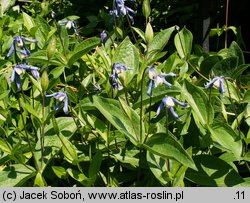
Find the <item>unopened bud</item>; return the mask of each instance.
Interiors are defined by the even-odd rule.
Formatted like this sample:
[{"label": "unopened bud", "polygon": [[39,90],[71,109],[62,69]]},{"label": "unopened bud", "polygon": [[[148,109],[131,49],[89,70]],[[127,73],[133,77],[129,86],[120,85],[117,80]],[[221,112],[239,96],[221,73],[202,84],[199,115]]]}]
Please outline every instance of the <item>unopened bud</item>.
[{"label": "unopened bud", "polygon": [[151,12],[150,4],[150,0],[144,0],[143,2],[142,9],[143,15],[147,18],[148,18]]},{"label": "unopened bud", "polygon": [[54,37],[52,37],[48,45],[47,50],[47,55],[48,59],[52,58],[56,51],[56,38]]},{"label": "unopened bud", "polygon": [[152,41],[154,34],[153,29],[150,23],[147,23],[145,34],[145,38],[148,44],[149,43]]},{"label": "unopened bud", "polygon": [[49,84],[49,80],[48,75],[46,70],[44,70],[41,77],[41,85],[43,92],[47,90]]}]

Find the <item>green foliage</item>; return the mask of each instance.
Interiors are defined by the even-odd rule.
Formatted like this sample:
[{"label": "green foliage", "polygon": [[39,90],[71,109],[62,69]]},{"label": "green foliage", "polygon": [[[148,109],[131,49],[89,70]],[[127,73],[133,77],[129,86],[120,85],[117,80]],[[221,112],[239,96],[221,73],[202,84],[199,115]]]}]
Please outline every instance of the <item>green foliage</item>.
[{"label": "green foliage", "polygon": [[[132,21],[123,16],[113,19],[113,26],[107,28],[105,39],[94,34],[101,31],[94,27],[98,25],[96,17],[89,18],[92,24],[81,29],[79,23],[80,16],[50,16],[51,8],[58,8],[58,12],[70,6],[69,1],[63,1],[62,5],[57,5],[57,1],[43,1],[41,8],[38,0],[22,5],[15,5],[16,1],[4,1],[0,8],[0,42],[1,46],[0,53],[0,186],[134,186],[249,186],[249,171],[250,153],[249,149],[250,137],[250,98],[248,69],[250,65],[245,63],[244,54],[239,45],[233,41],[229,47],[215,52],[206,52],[193,42],[193,33],[186,27],[181,28],[177,26],[156,28],[151,20],[157,14],[151,1],[145,0],[133,6],[133,2],[125,4],[133,9],[142,6],[144,18],[143,29],[136,26],[132,27]],[[103,9],[99,14],[107,24],[112,22],[109,15]],[[169,54],[170,42],[175,46]],[[111,3],[105,7],[112,9]],[[16,36],[22,37],[21,43]]]}]

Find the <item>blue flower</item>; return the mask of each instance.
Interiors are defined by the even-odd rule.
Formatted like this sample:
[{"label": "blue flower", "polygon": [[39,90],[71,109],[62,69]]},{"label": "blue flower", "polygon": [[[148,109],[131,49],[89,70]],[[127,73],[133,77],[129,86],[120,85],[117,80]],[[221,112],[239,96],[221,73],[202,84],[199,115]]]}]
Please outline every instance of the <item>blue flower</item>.
[{"label": "blue flower", "polygon": [[[35,43],[39,41],[38,40],[34,40],[30,39],[20,36],[15,36],[10,48],[9,53],[8,51],[7,57],[10,57],[13,53],[13,51],[18,51],[27,56],[31,55],[30,54],[30,52],[27,47],[25,43],[26,41],[29,42]],[[24,48],[24,50],[17,50],[16,47],[17,46],[21,48]]]},{"label": "blue flower", "polygon": [[157,110],[155,117],[157,117],[160,113],[162,109],[164,106],[169,109],[171,113],[176,120],[179,120],[179,116],[178,115],[174,110],[174,105],[177,104],[185,108],[187,108],[188,104],[186,103],[181,102],[178,100],[174,98],[169,96],[165,96],[162,100],[162,101]]},{"label": "blue flower", "polygon": [[116,17],[121,17],[127,15],[130,20],[133,25],[134,23],[134,21],[133,16],[137,13],[134,10],[126,6],[125,7],[124,0],[115,0],[115,2],[113,10],[110,11],[110,15],[114,15]]},{"label": "blue flower", "polygon": [[112,70],[112,74],[109,78],[109,81],[111,85],[114,88],[112,89],[116,89],[121,90],[123,88],[119,83],[119,77],[125,78],[124,77],[124,72],[128,70],[133,70],[133,68],[128,67],[119,63],[114,63]]},{"label": "blue flower", "polygon": [[168,74],[163,73],[159,74],[157,72],[155,68],[150,67],[149,69],[148,67],[149,78],[150,80],[148,89],[147,93],[151,98],[152,94],[152,89],[153,87],[157,87],[158,85],[163,84],[167,85],[168,87],[172,87],[172,83],[171,85],[170,83],[166,81],[165,77],[172,77],[177,75],[173,73],[172,72]]},{"label": "blue flower", "polygon": [[15,80],[18,90],[22,89],[21,88],[21,82],[20,75],[25,72],[25,70],[31,71],[32,75],[37,79],[40,77],[39,74],[38,67],[30,66],[26,64],[17,64],[14,68],[12,73],[11,82],[14,82]]},{"label": "blue flower", "polygon": [[13,70],[11,78],[11,83],[15,81],[15,82],[17,86],[18,90],[21,90],[21,81],[20,76],[23,72],[24,70],[20,67],[17,65],[16,65]]},{"label": "blue flower", "polygon": [[224,86],[224,78],[225,80],[224,76],[217,76],[215,77],[209,82],[205,85],[205,89],[209,89],[213,87],[215,85],[218,89],[220,93],[220,94],[224,95],[225,91]]},{"label": "blue flower", "polygon": [[73,28],[74,31],[76,35],[79,35],[75,22],[72,20],[64,20],[66,21],[61,21],[57,22],[60,24],[58,25],[64,26],[64,24],[66,28],[69,29]]},{"label": "blue flower", "polygon": [[96,83],[96,84],[93,85],[94,89],[100,91],[101,89],[100,85]]},{"label": "blue flower", "polygon": [[44,95],[47,97],[52,97],[60,101],[59,102],[55,107],[54,110],[58,110],[62,104],[63,102],[64,104],[63,110],[65,114],[68,114],[69,113],[68,108],[68,98],[66,92],[56,92],[54,93],[53,93],[49,95]]},{"label": "blue flower", "polygon": [[101,41],[105,46],[105,44],[108,38],[108,36],[106,32],[107,31],[102,31],[101,35],[100,33]]}]

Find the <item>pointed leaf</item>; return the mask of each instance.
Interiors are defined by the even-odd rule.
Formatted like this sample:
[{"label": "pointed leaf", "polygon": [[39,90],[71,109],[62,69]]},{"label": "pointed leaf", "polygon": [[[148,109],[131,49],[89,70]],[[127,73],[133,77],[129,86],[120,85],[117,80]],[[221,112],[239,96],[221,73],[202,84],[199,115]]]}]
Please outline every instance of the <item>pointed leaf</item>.
[{"label": "pointed leaf", "polygon": [[36,175],[35,170],[33,167],[29,166],[26,167],[22,164],[13,164],[15,165],[11,165],[5,168],[1,171],[0,172],[0,187],[8,187],[21,186],[28,180]]},{"label": "pointed leaf", "polygon": [[[130,109],[131,113],[131,121],[130,119],[122,110],[122,108],[118,101],[111,99],[104,98],[102,97],[94,96],[93,99],[93,103],[96,108],[104,115],[109,122],[113,125],[131,141],[134,145],[138,144],[140,140],[139,135],[140,137],[140,120],[139,115],[130,107],[126,107]],[[142,141],[145,135],[144,125],[143,123],[142,132],[142,137],[141,139]]]},{"label": "pointed leaf", "polygon": [[68,62],[68,66],[71,67],[74,63],[76,61],[80,58],[85,54],[86,54],[94,48],[99,44],[100,44],[100,39],[95,37],[91,38],[85,40],[76,46],[76,47],[73,52],[73,53]]},{"label": "pointed leaf", "polygon": [[183,58],[189,58],[189,57],[191,53],[192,48],[193,36],[191,32],[186,28],[184,27],[182,30],[175,35],[174,40],[175,46],[180,57]]},{"label": "pointed leaf", "polygon": [[165,133],[160,133],[152,135],[143,146],[144,148],[148,150],[152,153],[160,156],[164,159],[174,159],[176,160],[185,166],[195,169],[196,169],[195,165],[192,159],[182,146],[170,132],[167,136]]},{"label": "pointed leaf", "polygon": [[237,158],[240,160],[241,155],[242,151],[242,142],[240,136],[236,134],[234,130],[229,126],[226,123],[218,122],[209,127],[209,131],[211,132],[212,138],[215,142],[219,144],[222,148],[229,152],[232,152],[235,156]]},{"label": "pointed leaf", "polygon": [[169,40],[171,36],[171,35],[175,29],[175,26],[168,28],[163,30],[156,34],[150,43],[149,43],[147,51],[147,54],[150,54],[152,52],[157,52],[155,51],[159,52],[162,51],[164,47],[165,47]]},{"label": "pointed leaf", "polygon": [[198,170],[199,171],[195,171],[192,169],[188,169],[186,173],[186,178],[191,181],[201,186],[210,186],[214,187],[219,186],[219,187],[234,186],[236,185],[244,182],[244,180],[229,164],[222,160],[214,156],[208,155],[198,155],[194,157],[194,161]]},{"label": "pointed leaf", "polygon": [[214,110],[212,106],[209,102],[207,94],[201,89],[200,88],[193,85],[189,82],[186,80],[185,79],[184,86],[184,87],[182,92],[183,96],[186,100],[188,104],[191,108],[192,109],[192,113],[196,122],[197,123],[201,123],[202,125],[209,124],[213,122],[214,114]]}]

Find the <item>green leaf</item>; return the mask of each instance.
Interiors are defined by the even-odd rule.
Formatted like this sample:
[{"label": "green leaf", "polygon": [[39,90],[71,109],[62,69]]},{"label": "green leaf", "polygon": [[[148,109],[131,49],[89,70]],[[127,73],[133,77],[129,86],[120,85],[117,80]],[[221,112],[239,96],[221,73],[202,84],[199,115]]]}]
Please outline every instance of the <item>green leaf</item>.
[{"label": "green leaf", "polygon": [[148,150],[152,153],[158,155],[164,159],[174,159],[176,160],[185,166],[195,169],[197,169],[196,168],[192,159],[182,146],[170,132],[169,133],[168,135],[164,133],[160,133],[152,135],[143,146],[144,148]]},{"label": "green leaf", "polygon": [[93,180],[92,179],[87,177],[82,173],[76,170],[74,170],[70,168],[68,170],[67,168],[67,173],[74,179],[82,184],[82,185],[90,187],[93,182]]},{"label": "green leaf", "polygon": [[160,182],[161,184],[165,186],[167,184],[171,181],[170,177],[166,177],[168,176],[164,175],[168,173],[167,165],[166,164],[166,160],[155,154],[150,152],[151,151],[147,151],[147,162],[150,169],[154,175]]},{"label": "green leaf", "polygon": [[236,134],[234,130],[228,125],[226,123],[218,122],[209,127],[209,130],[211,133],[213,141],[219,144],[222,148],[223,149],[234,154],[236,158],[241,159],[242,147],[242,142],[240,136]]},{"label": "green leaf", "polygon": [[175,29],[175,26],[174,26],[172,27],[171,27],[167,29],[165,29],[156,34],[151,42],[149,43],[147,51],[147,55],[153,52],[158,52],[162,51],[164,47],[165,47],[169,40],[171,36],[171,35]]},{"label": "green leaf", "polygon": [[35,25],[34,21],[31,16],[30,17],[27,13],[23,12],[23,15],[24,25],[30,33],[31,28],[35,27]]},{"label": "green leaf", "polygon": [[[165,95],[172,96],[178,95],[180,92],[180,90],[174,86],[171,88],[170,88],[165,85],[161,85],[156,88],[153,89],[151,101],[152,103],[153,104],[161,100]],[[145,88],[143,92],[143,96],[142,105],[144,106],[149,104],[150,102],[150,98],[147,94],[146,92],[147,92],[146,87],[143,88]],[[134,103],[133,108],[134,109],[136,109],[140,107],[141,103],[141,97]]]},{"label": "green leaf", "polygon": [[204,126],[213,122],[214,116],[214,110],[212,106],[209,102],[208,98],[205,92],[201,89],[200,88],[193,85],[189,82],[186,79],[184,82],[184,87],[182,90],[183,97],[185,98],[188,104],[191,108],[192,109],[192,113],[194,117],[196,123],[199,124],[199,123],[203,125]]},{"label": "green leaf", "polygon": [[96,179],[97,176],[101,166],[102,160],[102,153],[101,151],[97,151],[97,152],[92,159],[90,163],[90,166],[88,172],[90,178]]},{"label": "green leaf", "polygon": [[77,164],[78,160],[77,152],[76,151],[73,144],[65,137],[61,134],[59,134],[59,139],[61,140],[62,144],[62,151],[65,159],[70,163],[74,165]]},{"label": "green leaf", "polygon": [[37,112],[30,104],[23,102],[21,105],[23,108],[36,118],[37,118],[37,119],[41,125],[42,122],[40,117],[37,113]]},{"label": "green leaf", "polygon": [[[54,156],[58,153],[62,146],[62,143],[54,128],[53,122],[50,120],[49,124],[45,126],[45,136],[44,145],[45,149],[44,158],[45,164],[43,164],[43,169],[42,167],[41,171],[45,169],[46,165],[48,165]],[[60,132],[64,137],[69,139],[74,133],[76,131],[77,127],[75,123],[73,118],[69,117],[60,117],[55,119],[58,126],[58,132]],[[40,135],[41,131],[39,128],[38,132],[38,136],[39,140],[37,142],[35,149],[36,149],[35,154],[36,160],[41,160],[41,145],[40,141],[41,133]]]},{"label": "green leaf", "polygon": [[29,166],[26,167],[22,164],[13,164],[15,165],[11,165],[5,168],[1,171],[0,172],[0,187],[8,187],[21,186],[28,180],[36,175],[35,170],[33,167]]},{"label": "green leaf", "polygon": [[85,54],[86,54],[94,48],[99,44],[100,44],[100,38],[94,37],[92,38],[90,38],[85,40],[77,45],[73,52],[72,56],[69,58],[68,62],[68,66],[71,67],[74,63],[75,62]]},{"label": "green leaf", "polygon": [[228,57],[217,62],[212,68],[213,71],[216,76],[222,76],[229,77],[233,77],[233,74],[236,69],[238,62],[238,58],[234,56],[230,56],[232,57]]},{"label": "green leaf", "polygon": [[198,171],[194,171],[193,169],[188,169],[186,173],[186,178],[191,181],[199,185],[199,186],[226,187],[230,187],[244,182],[244,180],[229,164],[222,160],[214,156],[208,155],[198,155],[193,158],[197,168],[198,168]]},{"label": "green leaf", "polygon": [[46,184],[44,179],[41,173],[37,173],[34,181],[34,185],[36,188],[36,186],[40,187],[44,187]]},{"label": "green leaf", "polygon": [[232,74],[232,78],[235,79],[236,79],[240,76],[241,76],[244,71],[250,67],[250,64],[243,64],[239,66],[234,70],[233,70]]},{"label": "green leaf", "polygon": [[54,173],[55,173],[57,177],[61,179],[65,179],[67,176],[67,171],[61,166],[52,166],[52,169]]},{"label": "green leaf", "polygon": [[109,122],[113,125],[122,133],[135,145],[136,145],[141,141],[144,139],[145,133],[144,124],[142,124],[142,137],[140,140],[140,120],[139,116],[134,110],[127,106],[128,110],[129,108],[131,112],[131,120],[122,110],[122,108],[118,101],[111,99],[104,98],[102,97],[94,96],[93,99],[93,103],[96,108],[104,115]]},{"label": "green leaf", "polygon": [[126,37],[116,49],[114,55],[112,59],[112,64],[117,63],[117,62],[127,66],[128,67],[133,68],[133,70],[129,70],[125,72],[125,76],[124,85],[127,86],[128,86],[136,73],[138,72],[139,68],[139,52],[138,50],[133,44],[130,40],[129,37]]},{"label": "green leaf", "polygon": [[8,154],[11,154],[12,150],[12,148],[10,144],[5,140],[1,138],[0,139],[0,150]]},{"label": "green leaf", "polygon": [[216,55],[214,55],[212,56],[207,57],[201,62],[200,66],[200,70],[201,72],[204,76],[208,77],[211,71],[213,66],[220,60],[220,57]]},{"label": "green leaf", "polygon": [[0,17],[2,17],[5,12],[6,11],[12,6],[14,5],[16,0],[1,0],[0,9]]},{"label": "green leaf", "polygon": [[189,58],[189,57],[191,54],[193,38],[193,36],[192,34],[185,26],[182,30],[175,35],[174,40],[175,46],[180,57],[183,58]]},{"label": "green leaf", "polygon": [[230,46],[229,49],[231,49],[235,55],[236,56],[238,57],[238,64],[237,64],[238,66],[241,65],[245,64],[244,56],[243,52],[239,46],[235,41],[233,41]]}]

